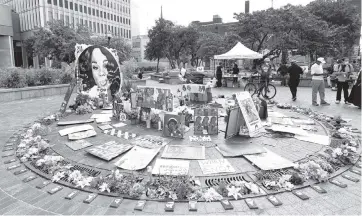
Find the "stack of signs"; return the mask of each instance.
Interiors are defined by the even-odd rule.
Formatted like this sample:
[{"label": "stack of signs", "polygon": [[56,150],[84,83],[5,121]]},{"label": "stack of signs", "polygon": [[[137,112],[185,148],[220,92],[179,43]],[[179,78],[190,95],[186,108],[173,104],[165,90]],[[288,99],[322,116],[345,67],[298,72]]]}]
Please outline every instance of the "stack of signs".
[{"label": "stack of signs", "polygon": [[110,141],[102,145],[97,146],[87,150],[87,152],[98,157],[107,161],[109,161],[116,157],[132,148],[133,146],[129,144],[119,144],[114,141]]},{"label": "stack of signs", "polygon": [[137,146],[135,146],[126,154],[118,161],[115,164],[117,167],[128,170],[138,170],[146,168],[148,165],[153,159],[157,154],[159,152],[160,148],[151,148],[153,149],[148,148],[144,148]]},{"label": "stack of signs", "polygon": [[112,129],[110,130],[103,130],[104,134],[109,134],[107,135],[115,136],[119,138],[123,138],[127,140],[129,140],[134,138],[138,135],[134,133],[124,132],[123,134],[122,130]]},{"label": "stack of signs", "polygon": [[217,159],[213,160],[199,160],[198,162],[203,173],[205,175],[217,174],[222,173],[234,173],[235,171],[235,170],[231,165],[227,159]]},{"label": "stack of signs", "polygon": [[185,117],[185,116],[176,115],[172,114],[165,114],[164,121],[163,135],[166,137],[184,138],[182,137],[184,137]]},{"label": "stack of signs", "polygon": [[90,137],[96,136],[98,134],[93,130],[89,130],[85,131],[76,133],[69,134],[68,137],[69,140],[79,140],[84,139]]},{"label": "stack of signs", "polygon": [[209,135],[218,134],[218,109],[216,108],[196,108],[194,114],[195,118],[194,129],[194,133],[197,135]]},{"label": "stack of signs", "polygon": [[170,89],[166,89],[153,87],[138,86],[137,92],[131,94],[131,102],[132,108],[141,107],[148,108],[152,108],[160,110],[169,111],[173,111],[173,96]]},{"label": "stack of signs", "polygon": [[140,136],[135,139],[133,143],[133,144],[137,144],[135,145],[146,148],[159,148],[164,146],[168,144],[171,140],[166,138],[160,137],[158,136],[146,135],[144,136]]},{"label": "stack of signs", "polygon": [[205,158],[205,147],[203,146],[192,146],[172,145],[167,145],[164,150],[162,157],[165,158],[185,159],[194,160],[204,160]]},{"label": "stack of signs", "polygon": [[82,126],[78,126],[66,128],[59,131],[60,136],[63,136],[68,135],[68,138],[71,140],[77,140],[86,138],[91,137],[96,135],[96,133],[94,129],[91,125],[80,125]]},{"label": "stack of signs", "polygon": [[92,144],[84,140],[76,140],[78,141],[70,142],[66,143],[66,145],[70,148],[75,151],[88,147],[92,146]]},{"label": "stack of signs", "polygon": [[111,121],[112,113],[108,113],[104,114],[93,114],[91,117],[91,119],[95,119],[97,123],[111,122],[109,121]]},{"label": "stack of signs", "polygon": [[171,175],[175,176],[180,175],[187,175],[189,170],[189,161],[179,160],[158,159],[157,159],[154,166],[153,167],[152,174],[157,175]]},{"label": "stack of signs", "polygon": [[236,94],[236,98],[238,102],[239,106],[247,127],[248,129],[249,135],[250,137],[254,137],[260,134],[263,130],[262,124],[260,119],[259,114],[251,97],[249,92],[240,92]]}]

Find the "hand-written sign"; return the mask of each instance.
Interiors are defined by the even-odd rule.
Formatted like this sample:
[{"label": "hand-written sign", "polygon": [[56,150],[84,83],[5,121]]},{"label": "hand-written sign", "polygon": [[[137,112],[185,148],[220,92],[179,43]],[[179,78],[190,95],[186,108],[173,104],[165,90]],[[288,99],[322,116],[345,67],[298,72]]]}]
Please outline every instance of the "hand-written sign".
[{"label": "hand-written sign", "polygon": [[153,159],[157,154],[159,152],[160,148],[155,148],[151,149],[139,147],[140,146],[135,146],[126,154],[118,161],[114,164],[118,167],[123,169],[132,170],[138,170],[146,168],[148,165]]},{"label": "hand-written sign", "polygon": [[94,131],[96,130],[91,129],[93,130],[89,130],[81,132],[69,134],[68,137],[69,140],[78,140],[90,137],[96,136],[98,134]]},{"label": "hand-written sign", "polygon": [[223,173],[231,173],[235,172],[235,170],[231,165],[227,159],[217,159],[213,160],[199,160],[198,162],[202,171],[204,175],[214,174]]},{"label": "hand-written sign", "polygon": [[135,140],[133,143],[139,146],[146,148],[157,148],[162,147],[168,144],[171,140],[166,138],[160,137],[159,136],[145,135],[146,136],[141,136],[135,139]]},{"label": "hand-written sign", "polygon": [[169,158],[184,159],[188,159],[201,160],[205,159],[205,147],[203,146],[191,146],[173,145],[170,145],[166,146],[164,151],[162,155],[163,158]]},{"label": "hand-written sign", "polygon": [[115,141],[111,141],[101,145],[97,146],[87,150],[89,153],[105,160],[109,161],[132,148],[133,146],[129,144],[121,144],[115,142]]},{"label": "hand-written sign", "polygon": [[157,175],[187,175],[189,170],[189,161],[178,160],[158,159],[157,159],[153,169],[152,172],[152,174]]}]

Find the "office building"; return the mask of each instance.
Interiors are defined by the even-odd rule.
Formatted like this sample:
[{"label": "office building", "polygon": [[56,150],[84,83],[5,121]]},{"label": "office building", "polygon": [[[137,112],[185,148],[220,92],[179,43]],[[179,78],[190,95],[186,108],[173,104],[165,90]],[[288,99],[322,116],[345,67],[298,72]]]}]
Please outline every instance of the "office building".
[{"label": "office building", "polygon": [[150,41],[149,37],[146,35],[139,35],[137,36],[133,36],[132,39],[132,52],[131,54],[134,59],[138,62],[144,62],[148,61],[145,59],[145,51],[147,43]]},{"label": "office building", "polygon": [[[2,13],[0,21],[10,25],[10,20],[14,20],[13,16],[18,16],[19,18],[20,38],[17,38],[20,42],[29,38],[36,29],[40,27],[45,27],[47,23],[52,20],[62,20],[64,24],[75,28],[78,24],[87,25],[95,35],[102,36],[106,36],[110,34],[114,37],[121,37],[131,41],[132,36],[131,27],[131,4],[130,0],[0,0],[0,5],[7,5],[12,12],[10,13]],[[25,49],[21,49],[23,58],[21,63],[17,64],[11,64],[14,66],[22,66],[26,67],[32,65],[31,63],[24,53]],[[4,32],[0,27],[0,35],[11,36]],[[0,9],[5,10],[3,6]],[[18,15],[11,15],[14,13]],[[0,62],[0,68],[2,65]]]}]

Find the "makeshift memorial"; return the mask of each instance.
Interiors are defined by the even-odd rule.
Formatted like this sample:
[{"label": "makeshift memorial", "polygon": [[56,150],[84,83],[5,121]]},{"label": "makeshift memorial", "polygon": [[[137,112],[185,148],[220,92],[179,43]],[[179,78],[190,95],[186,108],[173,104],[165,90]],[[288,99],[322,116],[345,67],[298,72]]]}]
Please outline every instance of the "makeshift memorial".
[{"label": "makeshift memorial", "polygon": [[14,171],[14,175],[19,175],[28,171],[27,169],[23,169],[19,170],[15,172]]},{"label": "makeshift memorial", "polygon": [[134,109],[128,114],[130,121],[131,119],[131,124],[134,125],[135,125],[138,118],[139,113],[138,112],[138,111]]},{"label": "makeshift memorial", "polygon": [[157,154],[159,152],[160,148],[155,148],[151,149],[147,148],[143,148],[138,146],[134,146],[130,151],[125,154],[122,158],[115,163],[116,166],[123,169],[132,170],[138,170],[146,168],[148,165],[153,159]]},{"label": "makeshift memorial", "polygon": [[187,175],[189,170],[189,166],[190,162],[188,161],[179,160],[161,159],[156,159],[155,165],[154,166],[152,172],[153,175],[167,175],[178,176]]},{"label": "makeshift memorial", "polygon": [[76,133],[68,134],[68,139],[71,140],[77,140],[84,139],[90,137],[96,136],[98,134],[93,130],[89,130],[85,131]]},{"label": "makeshift memorial", "polygon": [[59,132],[60,136],[64,136],[70,134],[78,132],[90,130],[94,130],[93,126],[86,124],[88,125],[84,125],[72,127],[60,130]]},{"label": "makeshift memorial", "polygon": [[111,118],[112,116],[112,114],[110,113],[106,114],[94,114],[89,118],[94,119],[100,119]]},{"label": "makeshift memorial", "polygon": [[120,113],[119,118],[119,119],[121,122],[125,122],[127,119],[127,115],[124,113]]},{"label": "makeshift memorial", "polygon": [[233,137],[224,141],[220,141],[217,145],[216,149],[225,157],[235,157],[243,155],[248,155],[264,153],[266,152],[265,148],[263,148],[259,143],[258,145],[258,141],[252,143],[249,139],[251,138],[238,136],[237,137]]},{"label": "makeshift memorial", "polygon": [[232,137],[240,134],[240,131],[242,127],[246,127],[246,125],[239,107],[231,107],[227,110],[228,114],[227,119],[227,124],[225,132],[225,139],[228,139]]},{"label": "makeshift memorial", "polygon": [[250,94],[247,92],[240,92],[236,94],[236,98],[238,102],[239,106],[245,122],[248,129],[249,135],[250,137],[254,137],[260,134],[263,130],[263,129],[259,115],[256,109],[253,101],[251,98]]},{"label": "makeshift memorial", "polygon": [[87,119],[89,120],[84,120],[70,121],[66,121],[58,122],[57,125],[60,126],[64,126],[78,124],[83,124],[90,123],[94,122],[94,119]]},{"label": "makeshift memorial", "polygon": [[235,170],[231,165],[227,159],[217,159],[213,160],[199,160],[198,162],[202,171],[204,175],[216,174],[221,173],[231,173],[235,172]]},{"label": "makeshift memorial", "polygon": [[347,184],[345,184],[335,179],[331,179],[329,182],[337,186],[342,188],[346,188],[347,186]]},{"label": "makeshift memorial", "polygon": [[113,127],[111,125],[107,124],[105,125],[98,125],[98,126],[102,131],[107,130],[113,129]]},{"label": "makeshift memorial", "polygon": [[140,136],[135,139],[133,143],[134,144],[141,147],[148,148],[158,148],[162,147],[166,145],[171,141],[170,139],[157,136],[149,135],[143,135],[145,136]]},{"label": "makeshift memorial", "polygon": [[123,138],[124,139],[129,140],[133,139],[137,137],[137,134],[133,133],[130,133],[126,131],[123,134],[122,130],[112,129],[111,130],[107,130],[103,131],[103,133],[108,135],[115,136],[119,138]]},{"label": "makeshift memorial", "polygon": [[199,160],[204,160],[205,158],[205,147],[203,146],[193,146],[175,145],[167,145],[164,150],[162,156],[162,158],[169,158],[180,159]]},{"label": "makeshift memorial", "polygon": [[73,191],[66,196],[65,199],[72,200],[75,196],[79,194],[79,191],[77,190],[75,190]]},{"label": "makeshift memorial", "polygon": [[116,157],[132,148],[133,146],[129,144],[120,144],[114,141],[110,141],[102,145],[97,146],[87,150],[87,152],[98,157],[107,161],[109,161]]},{"label": "makeshift memorial", "polygon": [[8,160],[4,162],[4,164],[8,164],[18,161],[15,159],[10,159],[12,160]]},{"label": "makeshift memorial", "polygon": [[184,126],[185,128],[184,121],[184,116],[175,115],[171,114],[165,114],[164,121],[163,135],[166,137],[172,137],[179,138],[183,138],[184,134]]},{"label": "makeshift memorial", "polygon": [[294,167],[295,165],[294,163],[288,160],[269,150],[265,148],[266,153],[257,154],[253,155],[244,155],[244,157],[250,161],[250,162],[258,167],[263,170],[273,170],[286,168],[290,167]]},{"label": "makeshift memorial", "polygon": [[210,135],[217,134],[218,132],[218,109],[214,108],[209,108],[211,109],[203,108],[205,109],[197,108],[199,109],[195,109],[194,115],[195,120],[194,127],[194,133],[198,135]]},{"label": "makeshift memorial", "polygon": [[36,186],[36,188],[41,189],[50,184],[52,182],[48,181],[44,181],[40,183]]}]

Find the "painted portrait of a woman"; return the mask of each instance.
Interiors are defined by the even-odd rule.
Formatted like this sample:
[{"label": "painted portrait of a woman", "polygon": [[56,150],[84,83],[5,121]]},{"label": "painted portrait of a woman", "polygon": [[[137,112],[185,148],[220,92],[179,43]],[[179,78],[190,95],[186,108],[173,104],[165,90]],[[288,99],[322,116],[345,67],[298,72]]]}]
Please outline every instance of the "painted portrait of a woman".
[{"label": "painted portrait of a woman", "polygon": [[106,91],[109,99],[113,98],[114,95],[119,92],[122,81],[122,79],[120,71],[119,66],[116,60],[109,50],[101,46],[90,46],[81,53],[78,60],[78,68],[79,76],[82,80],[82,85],[83,91],[88,92],[92,96],[98,96],[100,91]]}]

